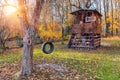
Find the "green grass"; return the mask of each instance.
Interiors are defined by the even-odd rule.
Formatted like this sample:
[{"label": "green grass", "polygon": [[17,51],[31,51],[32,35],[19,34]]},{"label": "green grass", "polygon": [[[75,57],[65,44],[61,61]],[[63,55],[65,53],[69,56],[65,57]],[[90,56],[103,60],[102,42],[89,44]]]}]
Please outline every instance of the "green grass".
[{"label": "green grass", "polygon": [[[39,47],[35,48],[34,51],[34,60],[37,60],[42,62],[51,63],[56,63],[61,64],[67,67],[68,67],[73,70],[75,69],[80,75],[85,74],[87,74],[87,76],[94,76],[94,79],[97,80],[120,80],[120,40],[102,40],[103,43],[109,43],[112,45],[110,46],[103,46],[100,48],[96,50],[88,51],[80,51],[71,49],[67,49],[65,44],[64,46],[60,45],[60,43],[55,43],[55,51],[51,54],[44,54]],[[15,52],[3,54],[0,55],[0,65],[4,63],[15,63],[20,62],[21,58],[21,51],[17,52]]]},{"label": "green grass", "polygon": [[11,63],[19,63],[17,62],[21,61],[21,54],[22,56],[21,51],[16,51],[18,52],[14,52],[4,53],[0,54],[0,65]]}]

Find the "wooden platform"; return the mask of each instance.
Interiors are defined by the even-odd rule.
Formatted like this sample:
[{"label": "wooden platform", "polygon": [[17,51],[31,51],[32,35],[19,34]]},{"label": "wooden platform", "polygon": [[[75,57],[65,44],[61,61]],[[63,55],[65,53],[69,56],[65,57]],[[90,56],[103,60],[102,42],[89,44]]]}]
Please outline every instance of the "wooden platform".
[{"label": "wooden platform", "polygon": [[95,49],[99,47],[100,47],[101,38],[100,34],[85,34],[82,36],[80,37],[82,38],[77,38],[76,35],[78,34],[72,34],[70,40],[68,44],[68,48],[72,48],[82,50],[88,50]]}]

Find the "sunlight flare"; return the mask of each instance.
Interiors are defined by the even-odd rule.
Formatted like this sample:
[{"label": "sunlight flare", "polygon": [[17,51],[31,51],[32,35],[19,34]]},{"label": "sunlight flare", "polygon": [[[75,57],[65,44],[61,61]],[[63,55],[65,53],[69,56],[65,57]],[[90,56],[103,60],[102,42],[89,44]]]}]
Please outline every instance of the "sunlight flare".
[{"label": "sunlight flare", "polygon": [[2,3],[6,5],[4,8],[4,11],[5,15],[10,15],[17,11],[17,2],[14,0],[8,0],[5,2]]},{"label": "sunlight flare", "polygon": [[5,12],[8,16],[9,15],[17,11],[17,9],[16,8],[11,6],[7,6],[6,8],[5,6]]}]

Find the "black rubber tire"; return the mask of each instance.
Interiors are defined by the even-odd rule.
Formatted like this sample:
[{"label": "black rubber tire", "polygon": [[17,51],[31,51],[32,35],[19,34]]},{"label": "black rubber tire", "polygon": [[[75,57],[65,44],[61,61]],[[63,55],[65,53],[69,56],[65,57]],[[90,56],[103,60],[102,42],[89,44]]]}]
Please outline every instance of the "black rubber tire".
[{"label": "black rubber tire", "polygon": [[[42,50],[45,54],[49,54],[53,52],[54,48],[54,46],[52,42],[44,42],[42,45]],[[50,49],[48,50],[46,50],[46,46],[49,45],[50,47]]]}]

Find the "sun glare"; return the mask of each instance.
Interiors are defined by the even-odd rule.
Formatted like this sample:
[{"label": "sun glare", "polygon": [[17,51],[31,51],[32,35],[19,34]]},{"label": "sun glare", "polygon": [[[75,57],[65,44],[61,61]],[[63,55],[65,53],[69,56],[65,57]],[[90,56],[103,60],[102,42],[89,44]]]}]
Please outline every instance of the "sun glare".
[{"label": "sun glare", "polygon": [[[12,14],[17,11],[17,8],[14,6],[17,6],[17,4],[15,0],[7,0],[8,5],[4,7],[4,11],[6,15],[8,15]],[[6,4],[4,1],[3,4]]]},{"label": "sun glare", "polygon": [[17,9],[16,8],[11,6],[7,6],[6,8],[5,6],[5,12],[8,16],[9,15],[17,11]]}]

